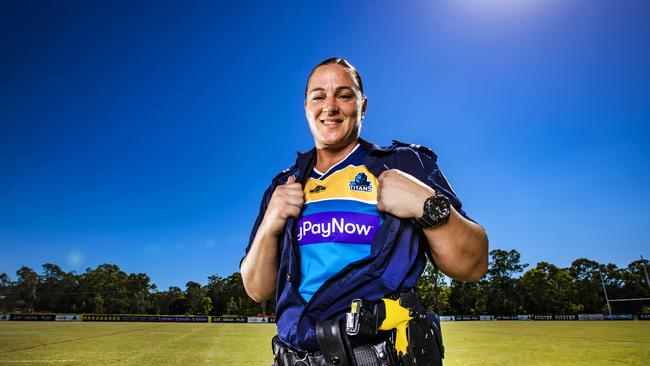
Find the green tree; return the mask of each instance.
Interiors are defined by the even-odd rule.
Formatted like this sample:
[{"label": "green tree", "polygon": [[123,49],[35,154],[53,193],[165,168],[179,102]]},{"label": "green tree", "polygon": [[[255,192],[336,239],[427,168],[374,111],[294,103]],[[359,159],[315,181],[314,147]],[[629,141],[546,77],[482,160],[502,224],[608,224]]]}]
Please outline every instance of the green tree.
[{"label": "green tree", "polygon": [[0,312],[7,312],[12,310],[14,306],[15,300],[15,296],[14,285],[7,273],[0,273]]},{"label": "green tree", "polygon": [[213,307],[212,311],[212,315],[221,315],[226,313],[227,303],[226,291],[227,289],[227,279],[217,275],[213,275],[208,277],[208,284],[206,287],[206,295],[211,299]]},{"label": "green tree", "polygon": [[595,261],[584,258],[580,258],[573,261],[569,270],[570,274],[573,279],[575,291],[573,301],[574,303],[582,306],[582,310],[587,313],[599,313],[605,301],[600,280],[600,272],[602,265]]},{"label": "green tree", "polygon": [[484,297],[482,293],[481,284],[477,282],[472,283],[452,280],[450,288],[449,298],[450,314],[459,315],[477,315],[485,313],[485,304]]},{"label": "green tree", "polygon": [[449,296],[450,292],[449,287],[447,284],[447,278],[439,269],[429,262],[425,268],[416,285],[420,298],[421,304],[429,311],[434,311],[440,314],[446,314],[450,311],[449,304]]},{"label": "green tree", "polygon": [[186,297],[189,304],[189,313],[193,314],[197,314],[202,313],[202,303],[205,296],[205,291],[199,283],[191,281],[186,284],[185,298]]},{"label": "green tree", "polygon": [[[650,298],[650,285],[646,283],[647,279],[646,279],[644,267],[648,266],[648,261],[647,259],[632,261],[623,272],[623,298]],[[620,303],[617,307],[621,312],[630,313],[637,313],[642,312],[644,305],[648,306],[650,305],[650,301],[646,300],[647,301],[633,301]]]},{"label": "green tree", "polygon": [[[625,288],[624,290],[626,270],[622,268],[618,268],[615,264],[607,263],[609,264],[601,266],[600,271],[603,277],[603,278],[609,299],[620,299],[625,298]],[[625,307],[630,305],[629,303],[613,302],[611,304],[612,312],[622,312]],[[601,312],[605,313],[609,311],[607,307],[604,303],[601,308]]]},{"label": "green tree", "polygon": [[159,292],[152,294],[152,306],[154,309],[153,313],[162,314],[185,314],[185,309],[183,306],[179,306],[179,304],[175,304],[178,299],[184,296],[182,291],[179,287],[175,286],[170,286],[167,291]]},{"label": "green tree", "polygon": [[126,291],[128,299],[127,301],[129,308],[128,312],[135,314],[145,313],[151,306],[151,292],[156,289],[155,285],[151,284],[149,276],[143,273],[139,273],[137,274],[129,274],[126,283]]},{"label": "green tree", "polygon": [[103,301],[102,305],[104,312],[114,314],[120,314],[129,312],[130,308],[129,295],[127,285],[128,279],[128,275],[120,269],[117,265],[109,264],[103,264],[94,269],[88,268],[85,273],[80,276],[79,280],[80,284],[79,288],[82,295],[82,311],[89,312],[93,312],[96,303],[95,300],[97,296],[101,297]]},{"label": "green tree", "polygon": [[23,265],[16,273],[17,279],[14,289],[18,295],[17,297],[16,306],[20,308],[23,311],[32,312],[34,309],[37,302],[37,290],[40,283],[40,279],[37,273],[30,268]]},{"label": "green tree", "polygon": [[183,295],[181,295],[181,296],[173,300],[171,304],[169,309],[169,313],[173,315],[184,315],[189,314],[191,309],[190,305],[190,301]]},{"label": "green tree", "polygon": [[228,300],[226,307],[227,313],[240,315],[244,316],[249,315],[255,315],[263,311],[264,305],[255,302],[246,294],[240,272],[235,272],[226,279],[225,292],[225,296]]},{"label": "green tree", "polygon": [[570,301],[575,297],[574,293],[573,280],[568,269],[559,268],[554,265],[547,262],[539,262],[535,268],[528,271],[520,278],[518,291],[522,294],[524,306],[523,311],[534,314],[570,314],[580,310],[579,306]]},{"label": "green tree", "polygon": [[517,279],[512,277],[522,272],[529,264],[520,262],[520,253],[515,250],[506,251],[506,250],[497,249],[490,252],[489,268],[486,277],[486,281],[483,286],[485,290],[487,314],[510,315],[516,314],[521,311],[521,300],[516,290]]},{"label": "green tree", "polygon": [[203,315],[206,315],[211,313],[212,309],[212,301],[210,297],[205,296],[202,300],[200,309],[199,313]]},{"label": "green tree", "polygon": [[38,289],[38,299],[37,310],[41,311],[58,312],[69,312],[76,310],[75,301],[78,294],[78,288],[79,284],[76,275],[72,272],[65,272],[57,265],[49,263],[42,265],[43,271],[41,277],[41,282]]}]

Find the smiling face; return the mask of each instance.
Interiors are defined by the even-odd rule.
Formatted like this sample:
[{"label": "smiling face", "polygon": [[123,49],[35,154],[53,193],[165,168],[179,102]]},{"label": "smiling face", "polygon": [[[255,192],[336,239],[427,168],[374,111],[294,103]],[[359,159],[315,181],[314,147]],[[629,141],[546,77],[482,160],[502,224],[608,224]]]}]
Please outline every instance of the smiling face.
[{"label": "smiling face", "polygon": [[305,113],[317,149],[325,149],[335,151],[339,151],[355,145],[360,133],[362,119],[366,108],[367,102],[351,75],[349,70],[338,64],[328,64],[319,67],[314,71],[309,80],[305,102]]}]

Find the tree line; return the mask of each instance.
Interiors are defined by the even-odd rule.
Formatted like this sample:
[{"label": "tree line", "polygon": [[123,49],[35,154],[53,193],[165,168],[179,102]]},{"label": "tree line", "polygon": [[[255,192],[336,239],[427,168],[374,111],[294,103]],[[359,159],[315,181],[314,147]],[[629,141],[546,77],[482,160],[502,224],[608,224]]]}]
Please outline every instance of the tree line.
[{"label": "tree line", "polygon": [[57,265],[49,263],[43,265],[41,274],[26,266],[21,267],[16,273],[16,280],[12,281],[6,273],[0,274],[0,312],[46,312],[69,313],[122,314],[154,314],[177,315],[191,314],[200,315],[250,315],[275,311],[270,303],[257,304],[246,295],[240,274],[236,272],[227,277],[209,276],[207,286],[193,281],[187,282],[184,290],[173,285],[164,291],[159,291],[146,273],[126,273],[115,264],[102,264],[93,269],[89,268],[83,273],[65,272]]},{"label": "tree line", "polygon": [[[608,313],[603,284],[610,300],[615,299],[650,298],[650,289],[646,282],[645,267],[649,264],[647,259],[632,261],[626,268],[620,268],[613,264],[603,264],[584,258],[575,259],[568,268],[561,268],[547,262],[540,262],[534,267],[523,272],[529,265],[520,261],[520,253],[515,250],[496,249],[490,252],[488,271],[478,282],[470,283],[452,280],[448,282],[443,274],[431,265],[426,268],[417,285],[425,306],[430,310],[434,310],[443,315],[480,315],[555,314]],[[612,313],[631,313],[650,312],[650,301],[611,302]]]},{"label": "tree line", "polygon": [[[417,285],[423,305],[428,309],[444,315],[481,315],[607,313],[603,282],[610,299],[635,298],[649,298],[650,294],[644,271],[648,260],[636,260],[623,269],[613,264],[603,264],[584,258],[575,259],[569,268],[561,268],[547,262],[540,262],[533,268],[524,271],[529,265],[520,261],[520,254],[515,250],[496,249],[489,253],[489,270],[479,282],[471,283],[450,280],[432,265],[427,266]],[[163,291],[158,290],[146,273],[126,273],[115,264],[103,264],[79,274],[62,270],[57,264],[45,263],[40,274],[26,266],[20,267],[14,281],[5,273],[0,274],[0,312],[50,312],[63,313],[205,315],[241,315],[270,314],[274,312],[274,302],[255,303],[246,295],[240,274],[236,272],[227,277],[215,275],[209,276],[206,286],[190,280],[183,289],[173,286]],[[612,302],[612,312],[623,313],[650,312],[650,301]]]}]

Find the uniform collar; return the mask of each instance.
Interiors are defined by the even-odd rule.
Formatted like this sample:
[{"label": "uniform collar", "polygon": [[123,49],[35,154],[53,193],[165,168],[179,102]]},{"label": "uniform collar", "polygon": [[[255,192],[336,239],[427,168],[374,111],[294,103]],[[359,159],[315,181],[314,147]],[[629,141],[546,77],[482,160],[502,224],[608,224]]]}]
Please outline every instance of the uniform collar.
[{"label": "uniform collar", "polygon": [[[308,178],[315,164],[316,156],[316,149],[315,147],[306,152],[297,152],[296,166],[299,171],[297,181],[301,182],[304,185]],[[370,156],[380,157],[389,154],[394,149],[394,145],[386,147],[381,147],[359,137],[358,141],[362,148],[368,152]]]},{"label": "uniform collar", "polygon": [[[362,148],[369,152],[370,155],[381,155],[390,152],[395,146],[381,147],[361,138],[359,138],[358,141]],[[305,163],[314,158],[316,152],[316,148],[312,148],[312,149],[306,152],[297,152],[297,158],[296,162],[298,166],[301,162]]]},{"label": "uniform collar", "polygon": [[372,156],[381,156],[386,154],[390,152],[393,148],[393,146],[385,147],[381,147],[377,145],[367,141],[361,138],[359,138],[359,142],[362,148],[363,148]]}]

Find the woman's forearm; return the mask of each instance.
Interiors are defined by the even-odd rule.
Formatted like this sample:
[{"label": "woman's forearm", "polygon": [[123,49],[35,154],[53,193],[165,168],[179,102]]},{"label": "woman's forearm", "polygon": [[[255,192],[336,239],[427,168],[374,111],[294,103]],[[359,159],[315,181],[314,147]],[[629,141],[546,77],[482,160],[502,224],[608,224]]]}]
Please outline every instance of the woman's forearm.
[{"label": "woman's forearm", "polygon": [[264,229],[264,225],[261,225],[257,233],[248,253],[242,262],[240,269],[244,286],[247,293],[254,301],[261,302],[269,299],[274,295],[277,280],[278,266],[278,245],[279,239],[277,235],[271,233],[267,233]]}]

